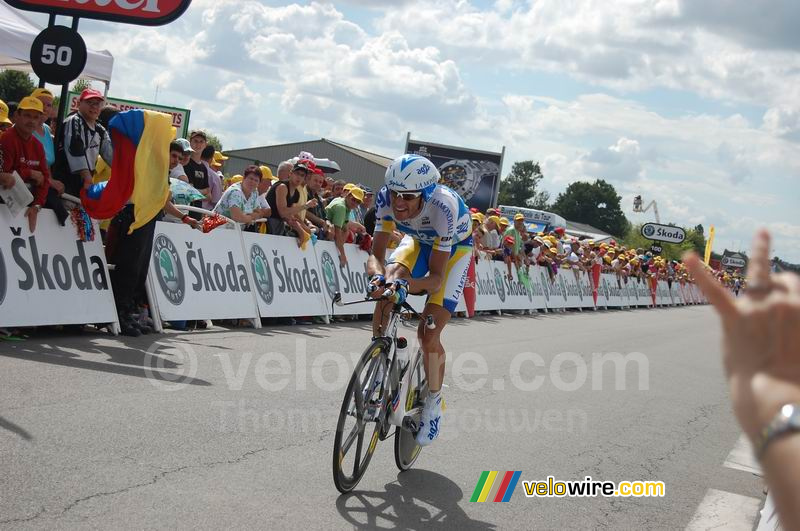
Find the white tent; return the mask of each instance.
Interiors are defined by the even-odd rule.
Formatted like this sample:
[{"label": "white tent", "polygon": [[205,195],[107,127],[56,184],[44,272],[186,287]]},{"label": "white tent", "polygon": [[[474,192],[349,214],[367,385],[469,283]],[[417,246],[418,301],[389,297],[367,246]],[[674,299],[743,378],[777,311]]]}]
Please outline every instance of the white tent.
[{"label": "white tent", "polygon": [[[28,71],[32,71],[29,60],[32,42],[42,29],[26,18],[21,13],[4,2],[0,0],[0,68]],[[88,55],[87,62],[81,77],[104,82],[108,88],[110,82],[113,68],[113,56],[106,50],[101,51],[87,50]]]}]

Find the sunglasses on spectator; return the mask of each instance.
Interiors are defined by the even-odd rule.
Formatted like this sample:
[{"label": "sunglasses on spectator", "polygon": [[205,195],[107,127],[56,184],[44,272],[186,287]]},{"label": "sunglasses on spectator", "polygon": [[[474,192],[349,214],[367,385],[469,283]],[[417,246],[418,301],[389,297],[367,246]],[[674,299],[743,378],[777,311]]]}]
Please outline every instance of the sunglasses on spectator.
[{"label": "sunglasses on spectator", "polygon": [[403,200],[407,202],[412,201],[416,199],[422,195],[422,191],[406,192],[402,192],[390,191],[391,198],[398,198]]}]

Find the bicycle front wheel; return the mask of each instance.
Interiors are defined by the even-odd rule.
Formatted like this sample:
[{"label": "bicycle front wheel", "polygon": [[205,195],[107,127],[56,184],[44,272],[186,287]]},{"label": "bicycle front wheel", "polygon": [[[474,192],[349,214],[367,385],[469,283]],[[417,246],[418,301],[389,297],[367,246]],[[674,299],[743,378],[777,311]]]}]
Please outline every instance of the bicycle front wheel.
[{"label": "bicycle front wheel", "polygon": [[[380,435],[382,403],[386,401],[381,394],[380,384],[388,372],[388,357],[385,340],[374,340],[357,363],[345,393],[338,420],[333,449],[333,477],[336,488],[342,493],[350,492],[358,483],[367,469]],[[374,428],[370,436],[366,436],[368,425],[374,422]]]},{"label": "bicycle front wheel", "polygon": [[[423,356],[418,354],[413,361],[413,365],[408,370],[412,370],[409,390],[405,407],[407,412],[406,417],[413,419],[413,425],[418,427],[422,408],[429,391],[424,369]],[[395,462],[400,471],[409,470],[418,457],[421,450],[415,439],[416,433],[405,426],[396,429],[394,449]]]}]

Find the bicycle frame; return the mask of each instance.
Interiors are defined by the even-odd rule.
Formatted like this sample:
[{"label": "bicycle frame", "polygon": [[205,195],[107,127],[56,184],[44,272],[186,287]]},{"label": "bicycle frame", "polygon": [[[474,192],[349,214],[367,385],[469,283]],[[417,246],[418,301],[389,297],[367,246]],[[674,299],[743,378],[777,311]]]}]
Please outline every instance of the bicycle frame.
[{"label": "bicycle frame", "polygon": [[[414,412],[406,409],[407,400],[415,365],[420,354],[419,349],[409,360],[405,371],[402,375],[398,375],[399,369],[397,358],[397,329],[403,320],[401,313],[403,309],[408,310],[421,320],[424,318],[406,302],[401,305],[393,304],[385,329],[380,337],[388,344],[389,368],[381,384],[383,391],[381,395],[386,399],[393,398],[383,406],[388,410],[388,415],[383,421],[395,426],[402,428],[404,420],[409,413]],[[341,303],[341,295],[337,293],[334,299],[334,303],[343,306],[356,303]],[[425,318],[427,328],[435,328],[432,316]],[[368,297],[367,301],[378,302]]]}]

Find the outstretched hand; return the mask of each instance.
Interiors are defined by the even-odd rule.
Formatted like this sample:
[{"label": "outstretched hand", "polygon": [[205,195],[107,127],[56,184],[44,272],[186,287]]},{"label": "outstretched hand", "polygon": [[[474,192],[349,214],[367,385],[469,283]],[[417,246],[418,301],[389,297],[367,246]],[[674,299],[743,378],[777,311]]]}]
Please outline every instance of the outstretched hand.
[{"label": "outstretched hand", "polygon": [[800,276],[791,273],[771,274],[769,260],[770,234],[761,229],[754,237],[752,254],[748,267],[748,280],[745,296],[737,298],[708,272],[698,256],[692,252],[683,259],[698,284],[720,316],[723,330],[723,363],[730,387],[735,412],[740,423],[753,441],[761,428],[767,425],[781,406],[787,403],[800,403]]}]

